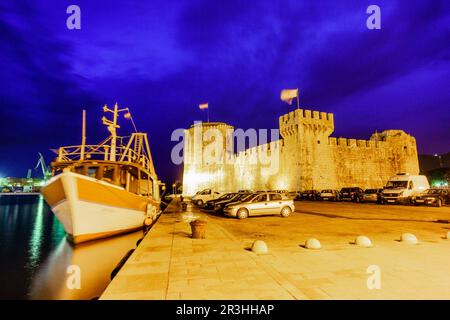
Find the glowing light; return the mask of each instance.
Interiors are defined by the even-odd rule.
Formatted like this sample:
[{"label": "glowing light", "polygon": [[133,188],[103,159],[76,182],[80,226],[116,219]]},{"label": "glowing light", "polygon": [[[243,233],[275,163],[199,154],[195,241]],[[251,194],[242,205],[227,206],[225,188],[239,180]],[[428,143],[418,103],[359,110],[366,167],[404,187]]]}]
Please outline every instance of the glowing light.
[{"label": "glowing light", "polygon": [[41,249],[43,238],[42,231],[43,233],[44,207],[44,200],[42,196],[40,196],[37,208],[36,217],[34,224],[32,234],[29,243],[30,259],[30,263],[32,267],[36,266],[39,261],[39,258],[41,253]]},{"label": "glowing light", "polygon": [[276,189],[281,190],[289,189],[288,188],[288,184],[285,177],[280,177],[276,183]]},{"label": "glowing light", "polygon": [[432,186],[435,187],[448,187],[449,185],[450,184],[446,181],[436,180],[432,182]]},{"label": "glowing light", "polygon": [[221,170],[211,173],[198,173],[194,171],[190,171],[184,174],[184,183],[187,187],[187,190],[183,190],[189,195],[192,195],[201,190],[207,188],[211,187],[211,184],[216,180],[223,179],[225,173]]}]

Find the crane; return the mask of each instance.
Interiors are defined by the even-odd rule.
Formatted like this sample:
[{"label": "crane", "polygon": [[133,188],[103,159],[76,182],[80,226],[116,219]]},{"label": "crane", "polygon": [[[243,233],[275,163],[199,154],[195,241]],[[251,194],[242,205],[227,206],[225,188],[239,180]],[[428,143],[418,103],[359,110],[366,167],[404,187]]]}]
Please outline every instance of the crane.
[{"label": "crane", "polygon": [[39,154],[39,159],[34,169],[35,170],[37,170],[40,165],[41,168],[43,177],[45,181],[49,179],[51,176],[52,175],[51,168],[46,165],[45,160],[42,154],[41,153],[37,153]]}]

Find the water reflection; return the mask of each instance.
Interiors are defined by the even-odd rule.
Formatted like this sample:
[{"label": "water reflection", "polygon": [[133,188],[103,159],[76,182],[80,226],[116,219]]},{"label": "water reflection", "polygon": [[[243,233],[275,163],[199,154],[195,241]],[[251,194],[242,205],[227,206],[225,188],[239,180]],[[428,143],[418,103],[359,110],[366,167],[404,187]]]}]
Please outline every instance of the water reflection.
[{"label": "water reflection", "polygon": [[[90,299],[98,297],[104,290],[110,281],[110,274],[116,265],[129,249],[135,248],[136,243],[142,236],[142,232],[135,232],[130,234],[89,243],[73,246],[64,238],[40,268],[33,280],[30,293],[30,299]],[[80,271],[80,289],[72,289],[67,284],[72,276],[69,266],[78,266]]]},{"label": "water reflection", "polygon": [[39,197],[36,213],[36,217],[33,226],[31,237],[29,243],[29,264],[31,268],[36,268],[39,262],[39,256],[41,251],[42,241],[43,241],[42,232],[44,220],[44,215],[43,211],[44,209],[44,201],[43,197]]},{"label": "water reflection", "polygon": [[[99,296],[109,281],[110,273],[129,249],[135,248],[136,241],[142,237],[142,231],[122,236],[80,245],[74,248],[67,241],[62,226],[52,213],[41,196],[0,196],[0,299],[89,299]],[[81,272],[81,290],[68,290],[66,285],[67,275],[66,270],[69,265],[79,265]]]}]

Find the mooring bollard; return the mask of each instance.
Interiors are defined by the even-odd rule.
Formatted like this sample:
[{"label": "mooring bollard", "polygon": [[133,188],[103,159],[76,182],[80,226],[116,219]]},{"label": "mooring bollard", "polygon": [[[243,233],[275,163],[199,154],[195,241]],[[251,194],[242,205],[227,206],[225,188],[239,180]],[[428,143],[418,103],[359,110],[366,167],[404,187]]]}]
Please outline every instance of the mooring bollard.
[{"label": "mooring bollard", "polygon": [[367,248],[372,246],[372,242],[371,241],[368,237],[364,236],[358,236],[355,240],[355,244],[362,247],[366,247]]},{"label": "mooring bollard", "polygon": [[403,242],[411,244],[416,244],[418,243],[418,239],[417,238],[414,234],[409,233],[405,233],[401,235],[401,242]]},{"label": "mooring bollard", "polygon": [[321,249],[321,245],[320,241],[314,238],[309,238],[305,243],[305,248],[308,249],[312,249],[316,250]]},{"label": "mooring bollard", "polygon": [[268,247],[266,243],[264,241],[260,240],[255,240],[253,244],[251,249],[252,251],[253,252],[257,254],[267,254],[268,252]]}]

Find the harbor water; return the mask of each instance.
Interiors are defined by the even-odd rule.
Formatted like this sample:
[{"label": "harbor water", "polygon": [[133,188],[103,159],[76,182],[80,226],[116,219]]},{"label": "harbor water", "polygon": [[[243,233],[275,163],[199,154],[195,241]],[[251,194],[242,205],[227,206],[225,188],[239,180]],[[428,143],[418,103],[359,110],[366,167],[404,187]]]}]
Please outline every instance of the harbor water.
[{"label": "harbor water", "polygon": [[[40,195],[0,195],[0,299],[95,299],[101,294],[110,281],[110,274],[124,255],[131,249],[136,248],[136,243],[144,234],[140,231],[125,235],[78,245],[74,247],[67,240],[62,226]],[[80,286],[75,288],[68,284],[70,276],[73,275],[74,265],[80,277]]]}]

